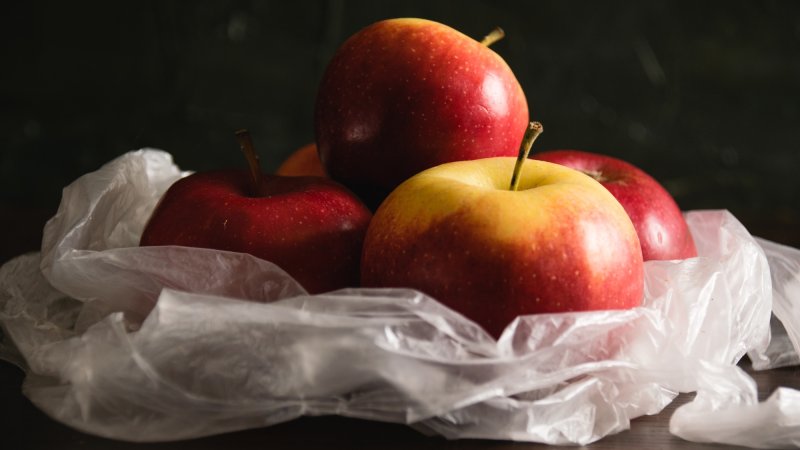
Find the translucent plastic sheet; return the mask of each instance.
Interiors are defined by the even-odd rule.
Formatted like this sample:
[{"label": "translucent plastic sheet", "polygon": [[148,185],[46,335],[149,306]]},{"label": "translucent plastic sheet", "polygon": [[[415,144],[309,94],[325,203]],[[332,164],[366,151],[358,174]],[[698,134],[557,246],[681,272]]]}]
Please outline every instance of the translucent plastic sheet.
[{"label": "translucent plastic sheet", "polygon": [[[751,237],[738,221],[726,211],[699,211],[686,214],[701,256],[690,260],[647,262],[645,304],[635,310],[542,315],[518,318],[497,342],[470,321],[426,296],[411,290],[349,289],[312,297],[275,265],[243,254],[180,247],[140,248],[135,246],[149,213],[167,186],[182,175],[167,153],[152,149],[124,155],[66,187],[59,212],[46,226],[42,252],[21,256],[0,267],[0,317],[6,337],[0,345],[0,357],[20,363],[27,372],[23,392],[52,418],[89,433],[130,441],[175,440],[269,425],[307,415],[333,414],[409,424],[420,430],[453,438],[491,438],[581,445],[629,428],[631,418],[660,412],[680,392],[698,392],[696,400],[678,409],[671,420],[671,432],[687,439],[764,447],[792,445],[800,438],[800,393],[786,388],[759,405],[753,380],[734,364],[747,353],[762,369],[794,361],[800,339],[800,294],[800,251]],[[775,325],[786,339],[777,347],[769,341],[774,298]]]}]

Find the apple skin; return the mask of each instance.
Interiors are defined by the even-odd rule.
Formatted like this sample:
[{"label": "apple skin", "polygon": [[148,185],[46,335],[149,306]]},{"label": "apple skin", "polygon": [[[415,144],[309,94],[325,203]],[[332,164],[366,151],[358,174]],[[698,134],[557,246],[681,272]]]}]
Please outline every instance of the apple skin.
[{"label": "apple skin", "polygon": [[341,45],[327,67],[320,84],[316,100],[314,123],[319,154],[328,175],[352,190],[369,205],[375,206],[398,184],[422,170],[447,162],[499,156],[515,156],[529,120],[527,101],[520,85],[506,62],[487,46],[443,24],[423,19],[403,18],[377,22],[356,33]]},{"label": "apple skin", "polygon": [[325,177],[327,176],[318,155],[317,147],[315,143],[311,143],[302,147],[291,154],[284,160],[275,172],[276,175],[287,176],[314,176]]},{"label": "apple skin", "polygon": [[574,150],[554,150],[536,154],[532,158],[559,164],[581,171],[594,178],[610,191],[625,209],[635,226],[641,245],[644,260],[672,260],[696,257],[697,251],[691,234],[680,209],[674,199],[664,187],[650,175],[632,164],[610,156],[589,152]]},{"label": "apple skin", "polygon": [[140,241],[141,246],[172,245],[209,248],[247,253],[275,263],[292,276],[311,294],[358,285],[360,253],[371,213],[351,192],[329,179],[317,177],[286,177],[262,175],[261,196],[251,196],[248,172],[239,169],[194,173],[174,183],[163,196],[148,222]]},{"label": "apple skin", "polygon": [[428,294],[479,324],[496,338],[517,316],[530,314],[631,308],[640,305],[643,297],[643,261],[636,231],[623,208],[606,189],[593,179],[575,170],[542,161],[527,160],[522,168],[519,191],[507,190],[516,158],[499,157],[444,164],[411,177],[392,192],[376,211],[365,238],[361,267],[361,285],[369,287],[411,287]]}]

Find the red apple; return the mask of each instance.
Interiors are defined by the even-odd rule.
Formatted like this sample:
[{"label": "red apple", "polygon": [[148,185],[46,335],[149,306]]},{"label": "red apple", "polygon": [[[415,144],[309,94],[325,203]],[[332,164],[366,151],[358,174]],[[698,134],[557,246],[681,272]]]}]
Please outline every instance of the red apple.
[{"label": "red apple", "polygon": [[[498,157],[486,159],[448,163],[424,171],[408,179],[392,192],[376,211],[365,238],[361,269],[362,285],[376,287],[411,287],[426,293],[475,321],[496,337],[518,316],[528,314],[630,308],[641,304],[643,293],[643,261],[636,232],[625,210],[605,188],[589,176],[557,164],[523,159],[516,170],[514,157]],[[514,171],[512,186],[519,184],[518,191],[508,188]]]},{"label": "red apple", "polygon": [[275,263],[292,276],[312,294],[358,285],[360,252],[371,213],[350,191],[329,179],[318,177],[282,177],[262,174],[246,135],[240,134],[250,165],[250,176],[246,170],[223,170],[192,174],[174,183],[163,196],[148,222],[140,241],[140,245],[175,245],[209,248],[247,253]]},{"label": "red apple", "polygon": [[661,260],[684,259],[697,256],[697,251],[692,237],[681,211],[673,198],[663,186],[642,170],[627,162],[608,156],[589,152],[573,150],[556,150],[535,154],[533,158],[563,165],[580,171],[594,178],[610,191],[626,210],[636,228],[641,245],[644,260]]},{"label": "red apple", "polygon": [[302,147],[291,154],[284,160],[275,172],[276,175],[289,176],[319,176],[323,177],[327,176],[318,155],[316,144],[311,143]]},{"label": "red apple", "polygon": [[485,42],[479,42],[443,24],[423,19],[405,18],[377,22],[351,36],[337,51],[327,67],[318,90],[314,119],[317,145],[322,163],[330,176],[348,187],[370,204],[375,205],[403,180],[424,169],[448,162],[506,155],[515,155],[528,121],[528,106],[523,91],[507,63],[487,46],[495,40],[495,35],[487,36]]}]

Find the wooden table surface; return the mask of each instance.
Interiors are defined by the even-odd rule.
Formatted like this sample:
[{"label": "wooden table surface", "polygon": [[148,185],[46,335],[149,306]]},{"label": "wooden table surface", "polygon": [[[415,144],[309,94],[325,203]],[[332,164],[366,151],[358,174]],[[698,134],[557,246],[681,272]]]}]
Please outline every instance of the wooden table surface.
[{"label": "wooden table surface", "polygon": [[[449,441],[439,437],[427,437],[404,425],[374,422],[332,416],[320,417],[306,417],[274,426],[178,442],[141,444],[115,441],[88,435],[67,427],[52,420],[32,405],[21,393],[22,371],[7,362],[0,362],[0,403],[3,412],[0,421],[0,439],[6,449],[97,449],[112,450],[135,449],[172,450],[234,448],[238,450],[251,449],[288,449],[299,450],[323,448],[362,449],[467,449],[484,450],[545,448],[549,446],[531,443],[479,440],[459,440]],[[674,409],[692,399],[692,394],[682,394],[658,415],[641,417],[632,421],[631,429],[605,438],[587,447],[594,449],[681,449],[729,448],[729,446],[702,444],[685,441],[669,434],[669,419]],[[783,368],[760,372],[751,371],[745,360],[742,364],[758,383],[760,399],[766,398],[778,385],[800,389],[800,367]]]},{"label": "wooden table surface", "polygon": [[[336,417],[306,417],[274,426],[179,442],[142,444],[114,441],[81,433],[52,420],[30,403],[21,393],[23,374],[21,370],[9,363],[0,360],[0,447],[10,449],[105,449],[109,450],[142,448],[163,450],[232,448],[239,449],[313,449],[318,448],[369,449],[517,449],[542,448],[546,445],[506,441],[466,440],[448,441],[439,437],[426,437],[407,426]],[[674,409],[692,399],[692,394],[683,394],[658,415],[641,417],[633,421],[630,430],[607,437],[589,446],[593,449],[684,449],[729,448],[729,446],[692,443],[673,436],[669,432],[669,419]],[[41,228],[48,215],[46,211],[36,210],[11,210],[15,219],[13,229],[0,239],[0,264],[20,253],[37,249],[41,236]],[[752,371],[746,359],[741,364],[757,381],[760,398],[766,398],[778,385],[800,389],[800,367],[784,368],[761,372]],[[754,235],[764,236],[789,245],[797,246],[798,233],[796,227],[789,228],[767,219],[752,226],[743,221]]]}]

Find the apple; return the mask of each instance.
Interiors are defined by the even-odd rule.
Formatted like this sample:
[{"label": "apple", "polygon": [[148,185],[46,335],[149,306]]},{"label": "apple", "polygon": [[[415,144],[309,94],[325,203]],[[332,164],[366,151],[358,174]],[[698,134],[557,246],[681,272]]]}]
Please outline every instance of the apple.
[{"label": "apple", "polygon": [[236,133],[248,160],[250,171],[242,170],[222,170],[194,173],[174,183],[164,194],[149,220],[141,237],[140,246],[175,245],[208,248],[248,253],[276,264],[292,276],[311,294],[358,285],[360,255],[364,236],[372,214],[362,202],[343,186],[327,178],[315,177],[287,177],[262,174],[248,134],[242,130]]},{"label": "apple", "polygon": [[329,176],[347,186],[374,208],[400,182],[422,170],[447,162],[498,156],[515,156],[528,121],[528,107],[523,90],[506,62],[488,46],[503,35],[499,28],[479,42],[443,24],[418,18],[402,18],[379,21],[357,32],[341,45],[326,68],[318,90],[314,119],[315,132],[320,158]]},{"label": "apple", "polygon": [[641,245],[644,260],[665,260],[684,259],[698,256],[695,244],[681,211],[673,198],[666,189],[651,176],[634,165],[610,156],[577,150],[555,150],[536,154],[532,158],[563,165],[580,171],[594,178],[610,191],[626,210],[636,228]]},{"label": "apple", "polygon": [[289,176],[318,176],[323,177],[327,176],[318,155],[316,143],[311,143],[302,147],[291,154],[281,163],[275,173],[276,175]]},{"label": "apple", "polygon": [[361,283],[368,287],[410,287],[422,291],[474,321],[496,338],[517,316],[530,314],[630,308],[641,304],[643,296],[643,260],[635,229],[623,207],[602,185],[587,175],[564,166],[527,158],[526,152],[540,127],[533,126],[523,142],[521,158],[499,157],[448,163],[424,171],[406,180],[391,193],[376,211],[366,233],[361,266]]}]

